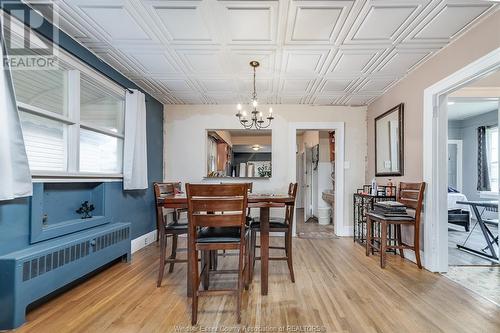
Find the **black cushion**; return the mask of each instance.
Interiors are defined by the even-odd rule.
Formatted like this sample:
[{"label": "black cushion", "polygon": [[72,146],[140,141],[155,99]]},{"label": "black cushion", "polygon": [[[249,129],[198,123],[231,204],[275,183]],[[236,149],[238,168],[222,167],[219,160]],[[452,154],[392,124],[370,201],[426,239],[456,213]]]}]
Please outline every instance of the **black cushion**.
[{"label": "black cushion", "polygon": [[415,218],[414,218],[410,216],[403,216],[399,217],[395,216],[386,216],[370,211],[372,212],[368,212],[368,215],[373,219],[378,221],[397,222],[403,222],[410,223],[415,222]]},{"label": "black cushion", "polygon": [[186,223],[174,223],[167,225],[165,228],[167,232],[170,231],[185,231],[187,234],[188,226]]},{"label": "black cushion", "polygon": [[[269,226],[270,229],[284,229],[288,228],[288,224],[284,222],[284,218],[283,221],[282,221],[270,219]],[[250,226],[251,229],[260,229],[260,221],[254,221]]]},{"label": "black cushion", "polygon": [[196,241],[199,243],[235,243],[240,242],[240,228],[236,227],[206,227],[201,229],[199,233]]}]

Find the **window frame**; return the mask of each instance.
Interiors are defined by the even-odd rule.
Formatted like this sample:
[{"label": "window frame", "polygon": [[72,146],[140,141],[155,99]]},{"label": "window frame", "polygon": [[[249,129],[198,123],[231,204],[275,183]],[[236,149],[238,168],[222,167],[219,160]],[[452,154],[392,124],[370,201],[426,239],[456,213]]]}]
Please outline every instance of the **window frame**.
[{"label": "window frame", "polygon": [[[487,149],[488,168],[488,172],[490,179],[491,184],[491,164],[496,162],[490,160],[492,147],[493,142],[491,137],[492,135],[492,131],[497,131],[497,142],[496,140],[497,148],[497,154],[500,147],[498,140],[500,137],[500,130],[498,126],[490,126],[492,127],[487,127],[486,131]],[[493,198],[498,199],[499,195],[499,191],[500,181],[498,174],[497,175],[497,185],[496,189],[492,189],[491,191],[480,191],[479,194],[481,198],[486,198],[490,199]],[[499,164],[498,153],[497,155],[497,160],[496,160],[497,168]]]},{"label": "window frame", "polygon": [[[34,182],[60,181],[60,180],[77,182],[86,181],[119,181],[123,180],[123,173],[103,173],[79,172],[80,152],[80,130],[81,128],[109,136],[125,140],[125,134],[115,132],[102,127],[82,122],[80,118],[80,112],[81,102],[80,98],[81,88],[81,74],[85,75],[118,96],[123,96],[123,123],[125,120],[125,109],[126,89],[115,83],[105,76],[84,63],[58,46],[54,44],[54,49],[58,57],[58,61],[63,63],[70,68],[67,72],[67,87],[65,92],[67,96],[66,114],[60,114],[21,102],[16,101],[19,112],[24,112],[63,123],[67,125],[67,152],[66,156],[67,172],[55,171],[31,170],[32,178]],[[123,144],[121,162],[123,171]],[[43,37],[37,34],[39,38]]]}]

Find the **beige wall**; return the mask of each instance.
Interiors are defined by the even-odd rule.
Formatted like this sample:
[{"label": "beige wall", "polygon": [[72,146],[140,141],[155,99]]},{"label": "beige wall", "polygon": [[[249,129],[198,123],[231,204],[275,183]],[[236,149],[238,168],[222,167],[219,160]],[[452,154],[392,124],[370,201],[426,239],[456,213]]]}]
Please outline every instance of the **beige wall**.
[{"label": "beige wall", "polygon": [[270,135],[242,136],[236,136],[232,135],[232,141],[233,145],[256,145],[254,144],[263,145],[268,145],[272,144],[272,136]]},{"label": "beige wall", "polygon": [[[272,154],[273,174],[271,179],[254,179],[254,192],[286,192],[289,180],[295,178],[296,174],[290,174],[289,157],[290,144],[289,139],[289,122],[345,122],[345,159],[350,166],[345,172],[344,212],[346,218],[339,226],[350,232],[352,224],[352,194],[358,187],[364,183],[366,148],[366,107],[336,107],[297,105],[275,105],[274,109],[276,118],[273,122],[272,129]],[[164,127],[165,131],[164,138],[165,180],[176,180],[184,182],[219,181],[221,180],[203,180],[206,170],[206,129],[242,129],[234,114],[235,105],[165,105]]]},{"label": "beige wall", "polygon": [[[404,132],[405,152],[403,177],[392,177],[396,182],[403,181],[421,181],[423,177],[423,149],[422,145],[423,125],[423,92],[428,87],[499,47],[500,47],[500,11],[497,11],[434,56],[410,74],[386,93],[368,106],[367,121],[368,143],[368,153],[367,168],[365,178],[367,183],[375,174],[374,139],[374,118],[402,102],[405,104],[404,116],[405,120]],[[388,178],[379,178],[380,183],[385,183]]]}]

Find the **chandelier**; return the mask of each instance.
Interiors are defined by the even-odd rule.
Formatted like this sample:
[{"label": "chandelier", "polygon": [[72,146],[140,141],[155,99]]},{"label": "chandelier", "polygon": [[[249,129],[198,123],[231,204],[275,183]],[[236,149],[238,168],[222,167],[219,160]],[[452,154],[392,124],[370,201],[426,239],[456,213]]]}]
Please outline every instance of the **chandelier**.
[{"label": "chandelier", "polygon": [[236,106],[238,111],[236,115],[238,118],[242,126],[246,129],[251,129],[255,126],[255,129],[261,129],[269,127],[271,123],[274,118],[272,108],[269,108],[269,112],[267,118],[267,123],[264,119],[262,112],[257,111],[258,102],[257,98],[256,87],[256,68],[260,65],[258,61],[251,61],[250,65],[253,69],[253,90],[251,104],[253,109],[249,118],[248,118],[247,113],[243,108],[241,103]]}]

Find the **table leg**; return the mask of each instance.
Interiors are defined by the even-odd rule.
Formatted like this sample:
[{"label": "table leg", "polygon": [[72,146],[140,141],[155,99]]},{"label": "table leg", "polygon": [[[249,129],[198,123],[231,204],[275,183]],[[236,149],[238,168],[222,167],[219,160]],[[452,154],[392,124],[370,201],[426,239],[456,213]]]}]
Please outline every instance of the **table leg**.
[{"label": "table leg", "polygon": [[261,295],[268,295],[268,281],[269,259],[269,213],[270,211],[269,207],[260,207],[260,245],[261,267]]},{"label": "table leg", "polygon": [[482,232],[485,239],[487,243],[487,246],[490,252],[490,255],[495,259],[499,259],[496,255],[495,249],[494,249],[492,241],[488,233],[488,230],[483,220],[481,215],[478,210],[476,206],[473,205],[472,207],[476,216],[477,219]]}]

